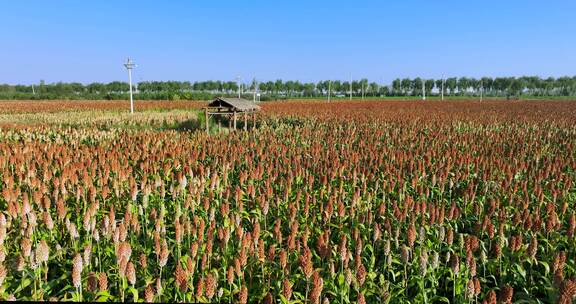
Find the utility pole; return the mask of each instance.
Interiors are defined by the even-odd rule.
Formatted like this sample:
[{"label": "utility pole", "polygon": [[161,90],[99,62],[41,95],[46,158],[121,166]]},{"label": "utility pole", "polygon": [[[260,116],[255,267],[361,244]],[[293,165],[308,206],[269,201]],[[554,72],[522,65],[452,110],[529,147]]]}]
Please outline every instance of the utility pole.
[{"label": "utility pole", "polygon": [[350,102],[352,99],[352,77],[350,73]]},{"label": "utility pole", "polygon": [[332,101],[331,100],[331,80],[329,80],[328,89],[328,102]]},{"label": "utility pole", "polygon": [[444,101],[444,85],[445,81],[444,76],[442,76],[441,87],[441,100]]},{"label": "utility pole", "polygon": [[34,84],[30,85],[32,86],[32,91],[33,95],[35,95],[35,91]]},{"label": "utility pole", "polygon": [[241,80],[240,76],[237,76],[236,78],[238,89],[238,97],[240,100],[241,96],[241,85],[240,80]]},{"label": "utility pole", "polygon": [[253,102],[256,103],[256,92],[258,85],[257,81],[254,78],[254,83],[253,98]]},{"label": "utility pole", "polygon": [[424,101],[426,100],[425,89],[425,80],[426,79],[422,78],[422,100]]},{"label": "utility pole", "polygon": [[483,83],[481,80],[480,85],[480,102],[482,102],[483,98]]},{"label": "utility pole", "polygon": [[133,94],[132,89],[132,69],[136,67],[136,65],[132,62],[130,58],[128,58],[126,63],[124,65],[127,70],[128,70],[129,79],[129,83],[130,103],[130,113],[133,114],[134,112]]}]

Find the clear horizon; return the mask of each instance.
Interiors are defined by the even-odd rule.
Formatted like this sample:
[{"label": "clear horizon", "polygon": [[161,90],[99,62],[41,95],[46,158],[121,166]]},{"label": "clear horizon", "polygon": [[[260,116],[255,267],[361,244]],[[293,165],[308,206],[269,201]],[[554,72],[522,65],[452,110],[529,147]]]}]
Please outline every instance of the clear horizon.
[{"label": "clear horizon", "polygon": [[576,42],[572,38],[576,23],[572,15],[576,8],[576,2],[563,0],[546,3],[539,1],[486,1],[481,4],[455,1],[433,2],[412,0],[399,3],[324,1],[308,2],[270,3],[265,1],[201,3],[172,2],[159,4],[146,1],[103,1],[92,3],[61,1],[54,3],[39,1],[6,2],[0,25],[6,29],[0,51],[0,83],[19,84],[66,82],[80,83],[126,81],[127,77],[123,64],[129,55],[139,66],[134,71],[133,81],[199,81],[210,80],[233,81],[239,75],[243,82],[281,79],[308,82],[331,79],[342,80],[366,78],[379,83],[389,83],[396,78],[483,77],[533,76],[548,77],[572,76],[576,74]]}]

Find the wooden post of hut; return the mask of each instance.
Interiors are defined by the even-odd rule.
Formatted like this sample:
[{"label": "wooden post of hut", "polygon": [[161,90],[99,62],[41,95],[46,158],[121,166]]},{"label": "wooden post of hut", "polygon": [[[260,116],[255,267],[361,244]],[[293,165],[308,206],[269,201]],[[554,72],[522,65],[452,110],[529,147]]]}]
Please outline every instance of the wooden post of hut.
[{"label": "wooden post of hut", "polygon": [[[248,117],[251,113],[253,116],[253,129],[255,126],[255,115],[260,109],[260,107],[252,102],[241,98],[229,98],[217,97],[205,108],[206,128],[206,132],[209,133],[209,117],[212,115],[223,115],[229,118],[228,125],[229,129],[237,130],[238,115],[241,114],[244,116],[244,130],[248,131]],[[221,126],[219,121],[219,130]]]},{"label": "wooden post of hut", "polygon": [[206,129],[206,133],[209,134],[209,119],[208,108],[205,108],[205,119]]},{"label": "wooden post of hut", "polygon": [[249,114],[245,112],[243,116],[244,116],[244,131],[247,131],[247,127],[248,123],[247,116]]}]

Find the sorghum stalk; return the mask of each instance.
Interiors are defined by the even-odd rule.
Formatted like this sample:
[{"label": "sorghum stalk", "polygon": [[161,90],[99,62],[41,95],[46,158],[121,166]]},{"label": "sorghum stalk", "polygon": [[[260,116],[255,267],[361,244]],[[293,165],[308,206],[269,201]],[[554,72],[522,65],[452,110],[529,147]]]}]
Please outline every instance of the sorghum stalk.
[{"label": "sorghum stalk", "polygon": [[428,259],[428,254],[424,248],[421,253],[420,260],[420,276],[421,280],[420,281],[422,294],[423,294],[424,303],[428,303],[427,298],[425,287],[425,279],[427,267]]},{"label": "sorghum stalk", "polygon": [[308,299],[309,283],[307,279],[306,286],[305,299],[305,303]]}]

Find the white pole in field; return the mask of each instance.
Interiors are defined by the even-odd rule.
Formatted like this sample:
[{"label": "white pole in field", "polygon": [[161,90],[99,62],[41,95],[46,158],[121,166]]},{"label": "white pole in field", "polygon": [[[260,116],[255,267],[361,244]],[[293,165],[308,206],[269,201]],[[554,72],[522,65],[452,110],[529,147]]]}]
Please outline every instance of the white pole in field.
[{"label": "white pole in field", "polygon": [[352,77],[350,73],[350,102],[352,99]]},{"label": "white pole in field", "polygon": [[331,100],[331,80],[329,80],[328,93],[328,102],[332,101]]},{"label": "white pole in field", "polygon": [[236,77],[238,89],[238,97],[240,100],[241,96],[241,87],[240,78],[241,80],[240,76],[238,76]]},{"label": "white pole in field", "polygon": [[481,80],[480,87],[480,102],[482,102],[483,98],[483,83]]},{"label": "white pole in field", "polygon": [[441,100],[444,101],[444,86],[445,80],[443,75],[441,83]]},{"label": "white pole in field", "polygon": [[422,80],[422,100],[424,101],[426,100],[425,89],[425,81],[423,77]]},{"label": "white pole in field", "polygon": [[34,84],[30,85],[32,86],[32,91],[33,95],[35,95],[35,91]]},{"label": "white pole in field", "polygon": [[256,80],[254,80],[254,84],[253,97],[253,102],[256,103],[256,89],[258,85]]},{"label": "white pole in field", "polygon": [[132,62],[130,58],[128,58],[126,63],[124,65],[128,71],[129,79],[129,83],[130,103],[130,113],[133,114],[134,112],[133,94],[132,89],[132,74],[131,72],[134,67],[136,67],[136,65]]}]

